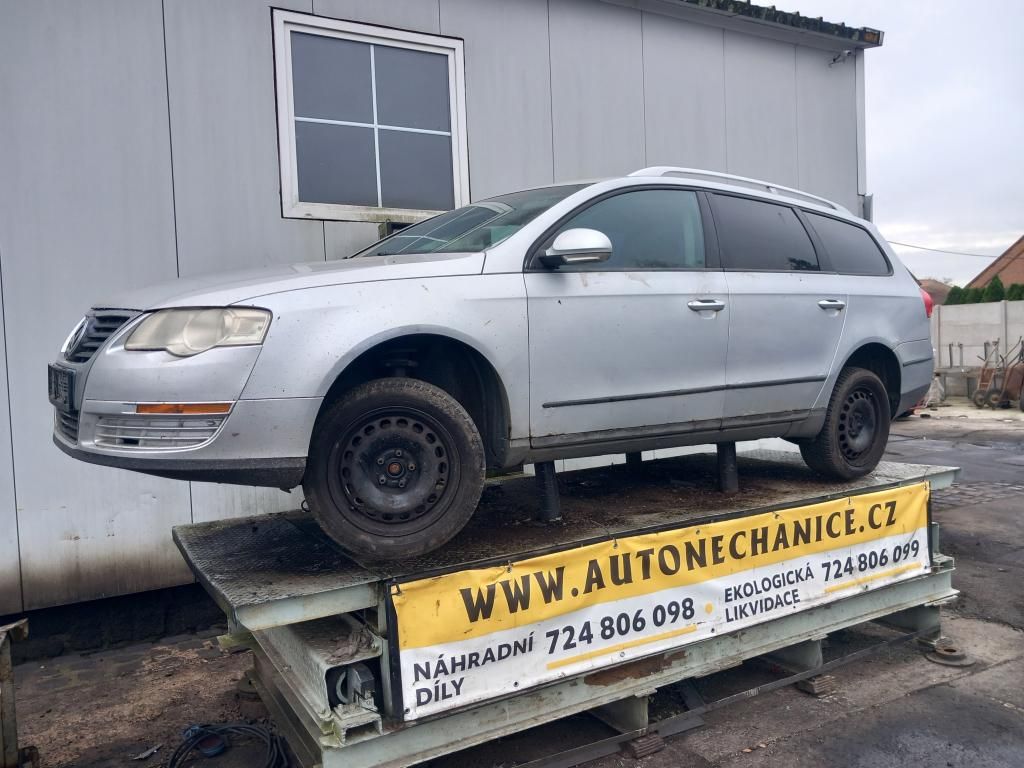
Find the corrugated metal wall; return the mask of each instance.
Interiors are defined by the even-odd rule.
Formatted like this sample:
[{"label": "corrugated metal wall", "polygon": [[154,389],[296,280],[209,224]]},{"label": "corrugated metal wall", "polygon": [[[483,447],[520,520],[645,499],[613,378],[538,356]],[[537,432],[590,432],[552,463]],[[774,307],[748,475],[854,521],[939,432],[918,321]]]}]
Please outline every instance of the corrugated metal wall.
[{"label": "corrugated metal wall", "polygon": [[[0,353],[0,613],[179,584],[190,578],[171,543],[168,529],[178,523],[288,508],[299,499],[274,491],[182,483],[76,463],[53,447],[44,371],[66,334],[92,301],[115,290],[218,270],[342,256],[375,239],[376,225],[282,219],[280,207],[270,3],[259,0],[64,0],[8,0],[0,11]],[[857,206],[861,149],[856,61],[828,66],[832,53],[591,0],[276,0],[274,7],[464,38],[472,197],[556,181],[629,172],[646,164],[689,165],[778,180]]]}]

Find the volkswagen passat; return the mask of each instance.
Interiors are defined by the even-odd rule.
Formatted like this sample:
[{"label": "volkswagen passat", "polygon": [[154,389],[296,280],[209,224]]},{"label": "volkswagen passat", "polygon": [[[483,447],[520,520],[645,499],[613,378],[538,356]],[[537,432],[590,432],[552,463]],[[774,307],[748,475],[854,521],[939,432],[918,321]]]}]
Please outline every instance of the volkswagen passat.
[{"label": "volkswagen passat", "polygon": [[67,453],[81,460],[174,478],[303,489],[323,530],[354,553],[401,558],[435,549],[464,527],[479,500],[486,470],[554,459],[778,436],[797,442],[809,467],[830,476],[850,479],[873,470],[885,447],[891,418],[912,406],[927,389],[933,372],[928,318],[919,287],[872,225],[827,200],[772,184],[709,172],[660,167],[597,183],[557,185],[494,197],[416,224],[346,259],[171,283],[98,302],[73,331],[49,371],[49,394],[56,410],[54,441]]}]

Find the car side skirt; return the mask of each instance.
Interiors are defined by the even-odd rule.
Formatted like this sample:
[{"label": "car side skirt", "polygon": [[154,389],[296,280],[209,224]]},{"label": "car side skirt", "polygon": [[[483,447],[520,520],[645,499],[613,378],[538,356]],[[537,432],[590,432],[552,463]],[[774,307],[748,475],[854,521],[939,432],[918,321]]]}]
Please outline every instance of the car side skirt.
[{"label": "car side skirt", "polygon": [[648,426],[637,429],[626,429],[533,438],[530,445],[510,443],[508,455],[511,464],[586,457],[617,453],[673,448],[695,445],[729,442],[788,436],[796,425],[810,421],[822,421],[825,412],[816,409],[756,415],[728,419],[724,425],[721,419]]}]

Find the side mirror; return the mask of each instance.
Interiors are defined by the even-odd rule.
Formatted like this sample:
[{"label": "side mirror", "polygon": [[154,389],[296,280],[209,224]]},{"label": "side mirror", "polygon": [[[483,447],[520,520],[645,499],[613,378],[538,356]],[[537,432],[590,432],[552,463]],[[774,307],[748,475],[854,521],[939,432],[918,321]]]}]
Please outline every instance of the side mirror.
[{"label": "side mirror", "polygon": [[563,231],[557,236],[552,245],[540,258],[541,263],[548,268],[555,268],[559,266],[608,261],[612,253],[612,243],[605,234],[597,230],[586,228],[574,228]]}]

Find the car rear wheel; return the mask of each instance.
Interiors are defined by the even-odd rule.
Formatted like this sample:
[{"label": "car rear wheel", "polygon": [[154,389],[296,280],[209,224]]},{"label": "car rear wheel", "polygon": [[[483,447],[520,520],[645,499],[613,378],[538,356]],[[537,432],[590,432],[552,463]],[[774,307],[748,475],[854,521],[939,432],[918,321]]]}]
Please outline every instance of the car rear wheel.
[{"label": "car rear wheel", "polygon": [[472,516],[481,495],[485,474],[484,448],[480,434],[466,410],[444,390],[421,380],[398,377],[371,381],[358,387],[332,406],[319,418],[311,446],[304,486],[305,496],[318,523],[339,545],[353,553],[383,559],[414,557],[438,548],[460,531]]},{"label": "car rear wheel", "polygon": [[889,434],[890,408],[886,389],[877,375],[865,369],[848,367],[840,373],[828,405],[824,426],[816,437],[800,445],[801,453],[808,466],[821,473],[839,479],[848,480],[868,474],[876,467],[884,452]]}]

